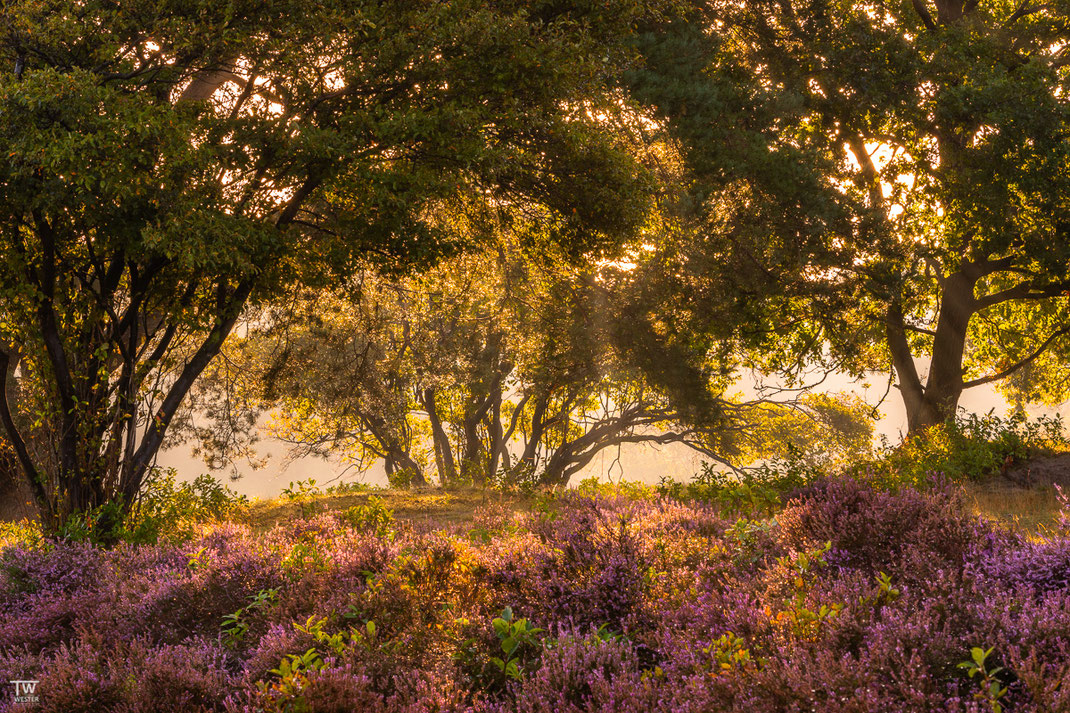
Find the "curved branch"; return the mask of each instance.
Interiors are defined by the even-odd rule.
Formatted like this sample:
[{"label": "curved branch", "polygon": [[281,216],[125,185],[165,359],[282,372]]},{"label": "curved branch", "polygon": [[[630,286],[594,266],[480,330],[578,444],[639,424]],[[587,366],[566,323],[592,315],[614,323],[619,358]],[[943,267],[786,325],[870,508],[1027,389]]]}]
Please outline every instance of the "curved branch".
[{"label": "curved branch", "polygon": [[963,388],[970,388],[994,382],[1006,378],[1034,361],[1047,350],[1056,339],[1070,332],[1070,323],[1050,335],[1038,348],[1027,357],[1007,368],[995,374],[971,380],[963,383]]}]

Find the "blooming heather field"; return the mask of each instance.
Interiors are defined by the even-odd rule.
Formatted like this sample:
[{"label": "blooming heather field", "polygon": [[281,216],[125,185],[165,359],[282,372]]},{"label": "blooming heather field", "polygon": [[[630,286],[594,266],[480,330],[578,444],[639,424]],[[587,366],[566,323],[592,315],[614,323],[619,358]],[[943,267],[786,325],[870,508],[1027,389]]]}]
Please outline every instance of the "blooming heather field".
[{"label": "blooming heather field", "polygon": [[[969,516],[950,492],[879,493],[850,480],[830,480],[800,490],[773,521],[728,520],[705,505],[664,499],[572,494],[539,500],[529,513],[488,505],[467,523],[442,529],[399,523],[373,498],[347,512],[293,520],[258,535],[242,525],[217,525],[182,545],[123,545],[111,550],[78,543],[12,545],[3,553],[0,580],[0,680],[39,679],[40,711],[555,711],[1070,711],[1070,541],[1058,535],[1038,541]],[[0,710],[17,710],[7,687]]]}]

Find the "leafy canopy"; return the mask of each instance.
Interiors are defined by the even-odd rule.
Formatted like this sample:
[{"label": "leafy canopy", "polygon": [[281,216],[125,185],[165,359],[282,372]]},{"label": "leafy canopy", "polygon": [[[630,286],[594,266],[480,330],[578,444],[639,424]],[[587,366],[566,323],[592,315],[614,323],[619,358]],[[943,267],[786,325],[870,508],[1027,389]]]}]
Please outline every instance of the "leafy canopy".
[{"label": "leafy canopy", "polygon": [[19,398],[0,414],[46,523],[118,498],[132,500],[181,403],[248,305],[270,298],[289,284],[325,284],[369,261],[395,272],[427,264],[466,245],[439,216],[451,205],[479,220],[521,204],[542,218],[556,239],[573,251],[596,251],[630,229],[643,214],[642,182],[631,158],[616,147],[594,119],[608,76],[629,59],[623,44],[640,10],[625,3],[462,2],[260,1],[208,2],[54,0],[7,2],[0,11],[0,118],[0,365],[9,379],[20,373]]},{"label": "leafy canopy", "polygon": [[[962,389],[998,381],[1067,350],[1069,269],[1070,157],[1066,3],[963,2],[810,0],[697,3],[691,21],[671,23],[643,39],[646,63],[630,76],[634,94],[657,108],[685,166],[690,199],[679,206],[693,237],[668,246],[681,292],[695,296],[714,295],[706,315],[674,314],[698,332],[718,329],[717,317],[726,313],[747,315],[733,332],[752,347],[754,367],[797,375],[813,362],[859,374],[870,368],[894,373],[914,429],[952,416]],[[1053,398],[1064,388],[1034,369],[1035,395]],[[914,361],[929,362],[927,376]]]}]

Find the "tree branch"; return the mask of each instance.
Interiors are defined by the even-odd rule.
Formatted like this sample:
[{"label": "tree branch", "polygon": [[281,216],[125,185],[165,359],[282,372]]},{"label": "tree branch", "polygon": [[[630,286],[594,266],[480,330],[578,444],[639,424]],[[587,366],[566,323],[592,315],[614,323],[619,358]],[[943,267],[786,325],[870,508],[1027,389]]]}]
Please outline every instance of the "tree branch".
[{"label": "tree branch", "polygon": [[924,4],[924,0],[912,0],[912,6],[927,29],[931,31],[936,29],[936,24],[931,14],[925,6]]},{"label": "tree branch", "polygon": [[1012,300],[1033,300],[1046,299],[1058,296],[1070,290],[1070,282],[1062,282],[1040,287],[1036,287],[1026,284],[1020,284],[1004,290],[984,296],[976,300],[976,305],[978,311]]},{"label": "tree branch", "polygon": [[995,374],[971,380],[963,383],[963,388],[970,388],[990,383],[1001,380],[1011,375],[1017,371],[1033,362],[1047,350],[1056,339],[1070,332],[1070,323],[1052,333],[1037,349],[1028,356],[1007,368]]},{"label": "tree branch", "polygon": [[13,367],[11,354],[6,350],[0,349],[0,375],[2,390],[0,394],[0,421],[3,425],[32,491],[42,513],[51,512],[52,508],[45,489],[41,481],[41,477],[28,450],[26,443],[14,420],[12,413],[12,407],[8,399],[8,381],[11,377]]}]

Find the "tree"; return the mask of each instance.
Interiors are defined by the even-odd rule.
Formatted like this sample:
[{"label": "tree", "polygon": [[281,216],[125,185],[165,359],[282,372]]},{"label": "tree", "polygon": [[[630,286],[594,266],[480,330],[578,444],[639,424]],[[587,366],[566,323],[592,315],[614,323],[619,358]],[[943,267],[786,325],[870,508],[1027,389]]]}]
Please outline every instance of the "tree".
[{"label": "tree", "polygon": [[[270,325],[227,347],[228,353],[261,387],[261,409],[273,409],[272,433],[297,447],[296,455],[339,453],[359,471],[381,461],[393,483],[408,480],[424,485],[433,468],[441,483],[486,483],[499,474],[560,485],[604,448],[629,442],[678,440],[655,428],[672,418],[672,410],[654,393],[628,377],[614,357],[604,329],[608,316],[591,309],[592,292],[582,276],[591,270],[581,259],[576,265],[556,257],[524,258],[515,245],[451,259],[428,272],[400,279],[367,271],[349,290],[302,301],[297,312],[267,320]],[[209,434],[231,430],[225,423],[206,430]],[[205,385],[222,385],[217,378]]]},{"label": "tree", "polygon": [[0,417],[46,526],[54,529],[73,514],[117,502],[119,513],[133,501],[187,394],[246,310],[293,284],[320,285],[350,272],[359,258],[399,272],[464,247],[437,217],[447,205],[462,203],[489,214],[517,200],[540,208],[555,237],[581,251],[631,227],[642,213],[633,161],[613,148],[585,107],[598,102],[606,76],[628,60],[622,44],[636,15],[628,3],[399,3],[262,1],[237,3],[49,0],[6,3],[0,13],[0,60],[8,69],[0,80],[0,371],[25,383],[18,404],[0,399]]},{"label": "tree", "polygon": [[[821,0],[711,2],[696,5],[691,23],[673,23],[645,36],[646,63],[630,78],[634,94],[658,109],[662,124],[685,161],[693,190],[689,213],[694,237],[668,249],[695,282],[680,281],[680,290],[719,292],[715,312],[732,303],[746,317],[736,335],[751,345],[754,366],[793,375],[815,363],[857,374],[873,368],[893,373],[913,432],[952,417],[963,389],[1000,382],[1022,370],[1034,368],[1070,348],[1070,202],[1070,70],[1068,4],[958,0],[844,3]],[[712,319],[698,315],[692,328],[710,328]]]},{"label": "tree", "polygon": [[[625,445],[682,443],[729,467],[791,452],[819,459],[868,447],[872,429],[855,406],[830,398],[805,398],[794,403],[744,402],[720,394],[715,420],[691,420],[622,353],[613,337],[614,325],[627,318],[611,288],[617,282],[601,275],[614,269],[567,261],[543,251],[528,255],[514,243],[451,259],[429,271],[399,279],[366,272],[348,289],[287,304],[244,339],[232,339],[204,386],[234,404],[244,403],[247,394],[231,392],[228,363],[249,377],[244,387],[257,395],[248,401],[274,413],[269,429],[301,455],[339,455],[360,472],[382,462],[391,482],[427,483],[433,469],[442,484],[503,482],[564,486],[599,454]],[[215,434],[233,432],[226,423],[205,430],[213,443]]]}]

